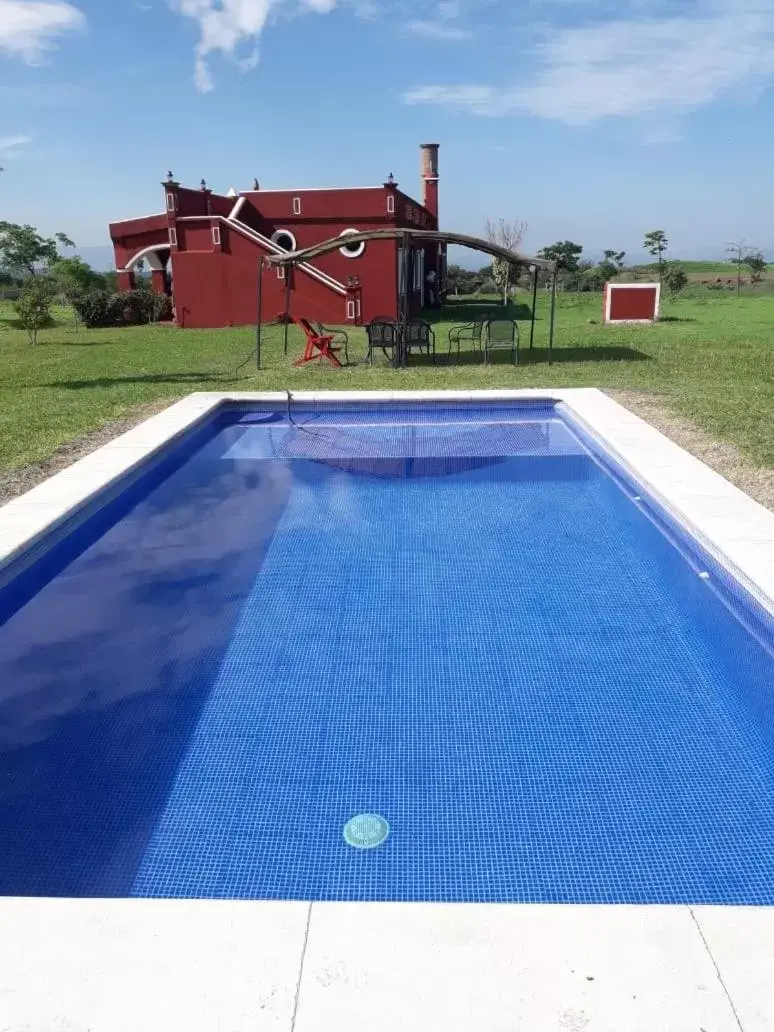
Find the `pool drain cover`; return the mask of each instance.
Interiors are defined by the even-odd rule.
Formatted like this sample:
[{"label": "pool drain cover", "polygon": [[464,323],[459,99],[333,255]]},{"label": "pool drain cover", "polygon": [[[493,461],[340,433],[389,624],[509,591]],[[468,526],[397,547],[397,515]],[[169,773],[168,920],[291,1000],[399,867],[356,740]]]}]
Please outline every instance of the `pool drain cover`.
[{"label": "pool drain cover", "polygon": [[360,849],[372,849],[382,844],[387,838],[389,834],[389,823],[380,815],[364,813],[354,816],[344,825],[344,838],[348,845]]}]

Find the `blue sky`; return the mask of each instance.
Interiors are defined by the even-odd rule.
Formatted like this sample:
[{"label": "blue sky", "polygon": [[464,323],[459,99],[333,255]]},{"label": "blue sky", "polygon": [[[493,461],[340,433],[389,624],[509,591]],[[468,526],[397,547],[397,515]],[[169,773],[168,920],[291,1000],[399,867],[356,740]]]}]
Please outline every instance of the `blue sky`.
[{"label": "blue sky", "polygon": [[160,210],[160,180],[170,167],[182,181],[197,184],[203,175],[216,190],[248,187],[256,175],[265,187],[373,184],[392,171],[407,192],[419,193],[417,144],[432,140],[441,143],[441,218],[446,227],[479,234],[487,218],[523,219],[530,225],[523,249],[533,251],[555,239],[575,238],[592,257],[607,246],[638,254],[645,229],[665,228],[675,257],[720,257],[731,239],[774,250],[770,180],[774,153],[774,0],[436,0],[420,3],[403,0],[0,0],[0,196],[0,217],[71,234],[82,250],[107,243],[107,221]]}]

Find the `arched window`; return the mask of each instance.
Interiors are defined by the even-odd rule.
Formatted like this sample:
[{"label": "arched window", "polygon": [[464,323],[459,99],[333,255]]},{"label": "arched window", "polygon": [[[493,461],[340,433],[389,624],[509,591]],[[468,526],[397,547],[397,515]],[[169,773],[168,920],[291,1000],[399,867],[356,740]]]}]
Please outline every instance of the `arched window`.
[{"label": "arched window", "polygon": [[[358,258],[364,253],[366,246],[365,241],[361,241],[343,245],[339,250],[341,254],[346,257],[352,259]],[[350,228],[342,231],[340,235],[342,237],[358,233],[360,231]]]},{"label": "arched window", "polygon": [[294,235],[289,229],[277,229],[272,235],[271,240],[279,247],[284,250],[289,252],[297,250],[297,243]]}]

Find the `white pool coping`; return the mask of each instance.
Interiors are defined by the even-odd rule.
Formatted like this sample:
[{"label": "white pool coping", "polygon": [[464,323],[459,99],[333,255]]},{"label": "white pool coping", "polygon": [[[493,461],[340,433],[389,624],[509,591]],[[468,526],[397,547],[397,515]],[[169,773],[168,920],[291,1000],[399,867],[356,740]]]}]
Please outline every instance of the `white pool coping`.
[{"label": "white pool coping", "polygon": [[[401,391],[293,392],[294,402],[480,402],[547,400],[562,402],[569,414],[602,442],[613,457],[639,481],[667,511],[680,520],[703,545],[732,569],[765,609],[774,614],[774,515],[644,421],[598,390],[582,388],[557,390]],[[285,392],[193,393],[0,508],[0,571],[56,527],[74,516],[101,492],[120,483],[121,478],[139,469],[163,447],[214,416],[218,408],[231,402],[266,402],[286,405]]]},{"label": "white pool coping", "polygon": [[[774,907],[740,907],[418,904],[53,899],[0,899],[0,1029],[82,1032],[214,1032],[319,1032],[365,1026],[371,1031],[486,1032],[583,1032],[684,1032],[774,1032]],[[594,388],[561,390],[361,392],[293,392],[294,401],[498,401],[548,399],[560,402],[657,500],[740,578],[768,612],[774,614],[774,515],[636,416]],[[285,393],[228,392],[190,395],[0,509],[0,573],[93,500],[228,402],[287,402]]]}]

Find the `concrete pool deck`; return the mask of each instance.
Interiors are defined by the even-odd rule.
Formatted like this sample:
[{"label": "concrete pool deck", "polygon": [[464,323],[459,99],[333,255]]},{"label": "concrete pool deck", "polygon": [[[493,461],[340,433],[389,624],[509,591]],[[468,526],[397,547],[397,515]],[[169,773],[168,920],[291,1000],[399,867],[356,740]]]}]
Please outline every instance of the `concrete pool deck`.
[{"label": "concrete pool deck", "polygon": [[[167,1032],[171,1030],[320,1032],[363,1024],[376,1032],[402,1026],[416,1032],[582,1030],[668,1032],[774,1031],[774,908],[740,907],[326,903],[165,900],[22,899],[0,898],[0,1030],[47,1032]],[[733,570],[769,613],[774,615],[774,516],[646,423],[595,389],[459,392],[298,392],[296,401],[558,401],[714,555]],[[52,529],[66,526],[91,501],[139,469],[153,455],[231,401],[287,403],[284,393],[192,394],[0,509],[0,576]]]},{"label": "concrete pool deck", "polygon": [[549,1032],[740,1032],[770,1032],[774,1026],[774,908],[651,906],[377,904],[127,900],[9,900],[0,901],[0,1028],[41,1032],[331,1032],[363,1026],[374,1032],[403,1028],[415,1032]]}]

